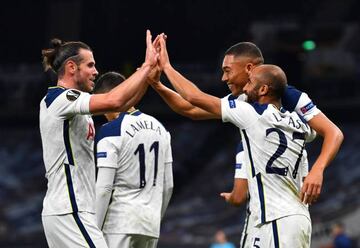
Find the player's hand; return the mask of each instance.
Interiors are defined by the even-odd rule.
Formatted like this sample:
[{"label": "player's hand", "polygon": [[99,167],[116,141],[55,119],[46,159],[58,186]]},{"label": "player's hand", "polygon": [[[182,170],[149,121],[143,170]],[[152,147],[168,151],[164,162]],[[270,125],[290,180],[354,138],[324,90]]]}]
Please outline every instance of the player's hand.
[{"label": "player's hand", "polygon": [[155,67],[154,66],[148,75],[147,78],[147,83],[151,85],[155,84],[160,81],[161,71],[160,67],[157,64]]},{"label": "player's hand", "polygon": [[231,197],[232,193],[225,192],[222,192],[221,194],[220,192],[220,196],[224,198],[225,201],[230,203],[231,199]]},{"label": "player's hand", "polygon": [[311,204],[315,203],[320,195],[323,181],[323,171],[319,170],[320,169],[313,168],[306,177],[303,184],[301,191],[300,196],[301,201],[306,204]]},{"label": "player's hand", "polygon": [[150,30],[147,30],[146,33],[146,48],[145,61],[143,65],[144,66],[150,65],[148,66],[153,67],[157,64],[157,63],[159,56],[159,54],[155,48],[152,41],[152,38]]},{"label": "player's hand", "polygon": [[164,70],[164,68],[171,66],[170,63],[168,54],[166,44],[166,40],[167,36],[165,34],[161,34],[159,40],[160,47],[159,54],[159,65],[162,70]]}]

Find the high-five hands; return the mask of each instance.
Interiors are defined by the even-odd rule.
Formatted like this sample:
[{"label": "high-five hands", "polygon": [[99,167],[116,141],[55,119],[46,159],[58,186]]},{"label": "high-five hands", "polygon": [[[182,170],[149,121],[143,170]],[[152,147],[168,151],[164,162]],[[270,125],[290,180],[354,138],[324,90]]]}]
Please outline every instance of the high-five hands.
[{"label": "high-five hands", "polygon": [[147,30],[146,33],[146,49],[145,60],[143,66],[150,66],[151,68],[155,67],[158,63],[159,58],[159,54],[157,50],[154,46],[156,39],[155,40],[153,44],[152,40],[152,36],[150,30]]}]

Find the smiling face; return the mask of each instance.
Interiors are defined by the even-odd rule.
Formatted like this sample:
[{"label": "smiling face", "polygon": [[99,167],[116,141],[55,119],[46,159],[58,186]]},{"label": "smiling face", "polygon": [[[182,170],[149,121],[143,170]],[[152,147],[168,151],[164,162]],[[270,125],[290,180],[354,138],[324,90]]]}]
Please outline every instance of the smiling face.
[{"label": "smiling face", "polygon": [[259,90],[262,85],[259,80],[259,78],[252,70],[252,73],[250,73],[249,79],[247,83],[243,89],[245,94],[247,95],[247,102],[250,103],[258,102],[260,97]]},{"label": "smiling face", "polygon": [[243,93],[243,89],[246,84],[248,80],[249,74],[248,74],[252,67],[254,66],[249,57],[229,55],[225,55],[223,62],[222,67],[223,72],[222,81],[227,83],[229,89],[234,96],[238,96]]},{"label": "smiling face", "polygon": [[89,50],[84,49],[80,49],[79,54],[82,58],[82,59],[79,65],[77,65],[77,69],[74,75],[75,82],[77,85],[79,90],[83,91],[84,92],[90,92],[94,89],[95,83],[94,84],[95,79],[98,74],[98,71],[96,70],[94,56],[93,58],[93,53]]}]

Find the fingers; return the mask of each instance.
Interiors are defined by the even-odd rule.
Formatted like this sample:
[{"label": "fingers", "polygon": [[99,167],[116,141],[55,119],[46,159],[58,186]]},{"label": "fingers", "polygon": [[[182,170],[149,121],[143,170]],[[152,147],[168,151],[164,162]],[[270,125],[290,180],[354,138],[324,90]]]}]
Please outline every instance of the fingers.
[{"label": "fingers", "polygon": [[228,202],[230,198],[231,193],[230,193],[222,192],[224,193],[220,193],[220,196],[224,198],[226,202],[227,201]]},{"label": "fingers", "polygon": [[307,189],[307,185],[308,186],[305,182],[301,190],[300,194],[300,198],[301,202],[304,202],[305,204],[305,198]]},{"label": "fingers", "polygon": [[303,187],[300,194],[300,199],[303,203],[312,205],[311,204],[316,202],[320,195],[321,191],[321,187],[320,185],[311,183],[312,184],[306,183],[304,183]]},{"label": "fingers", "polygon": [[161,35],[157,35],[153,42],[154,43],[152,43],[155,48],[159,47],[159,40],[161,37]]},{"label": "fingers", "polygon": [[152,38],[150,30],[147,30],[146,33],[146,41],[147,47],[150,47],[152,44],[152,40],[151,42]]}]

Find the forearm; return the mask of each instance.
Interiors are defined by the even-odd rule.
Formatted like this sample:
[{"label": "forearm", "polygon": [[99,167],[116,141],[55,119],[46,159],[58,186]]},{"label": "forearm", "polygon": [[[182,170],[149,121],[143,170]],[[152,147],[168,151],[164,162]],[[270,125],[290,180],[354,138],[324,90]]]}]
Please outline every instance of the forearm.
[{"label": "forearm", "polygon": [[173,111],[183,116],[190,118],[194,120],[201,120],[212,119],[216,118],[213,114],[209,112],[195,106],[190,103],[180,96],[178,93],[162,84],[161,82],[158,82],[151,85],[152,87],[160,96]]},{"label": "forearm", "polygon": [[317,168],[323,170],[326,168],[335,157],[341,145],[343,140],[343,136],[341,131],[339,129],[337,132],[333,133],[328,133],[324,138],[320,154],[316,160],[313,166],[313,168]]},{"label": "forearm", "polygon": [[144,65],[132,75],[129,78],[109,92],[104,94],[96,94],[91,96],[90,103],[90,111],[92,114],[109,112],[112,111],[124,112],[128,110],[129,107],[126,103],[132,98],[133,98],[140,88],[146,84],[146,79],[151,69],[149,65]]},{"label": "forearm", "polygon": [[173,180],[172,163],[166,163],[165,166],[165,172],[164,183],[163,198],[161,212],[161,218],[163,218],[165,214],[167,208],[169,204],[173,191],[174,183],[173,185]]},{"label": "forearm", "polygon": [[192,83],[192,82],[188,80],[178,72],[170,65],[166,67],[165,66],[164,71],[167,77],[175,89],[180,95],[183,98],[191,104],[194,100],[196,103],[196,99],[197,95],[201,93],[197,86]]},{"label": "forearm", "polygon": [[237,178],[234,179],[234,184],[230,199],[229,200],[230,203],[236,206],[239,206],[246,202],[247,199],[248,189],[247,179]]},{"label": "forearm", "polygon": [[221,104],[220,99],[214,96],[207,94],[203,92],[195,85],[184,77],[173,68],[170,65],[166,67],[165,66],[164,71],[169,80],[175,89],[181,96],[183,98],[191,104],[203,110],[212,114],[211,118],[206,119],[221,119]]},{"label": "forearm", "polygon": [[106,213],[108,208],[112,193],[114,176],[115,176],[115,169],[109,168],[100,168],[98,172],[98,176],[96,184],[96,218],[97,226],[101,229],[105,219]]},{"label": "forearm", "polygon": [[97,226],[101,229],[105,219],[105,217],[110,200],[111,196],[112,189],[111,187],[107,187],[97,186],[96,189],[96,216]]},{"label": "forearm", "polygon": [[[124,82],[109,92],[110,99],[114,99],[114,101],[119,103],[118,109],[115,110],[122,112],[127,111],[129,107],[131,107],[140,99],[139,95],[143,95],[147,89],[147,85],[146,81],[147,77],[150,72],[151,68],[147,65],[143,65],[142,67],[133,74]],[[135,98],[132,106],[128,106],[124,103],[130,102],[128,101]]]},{"label": "forearm", "polygon": [[323,137],[323,142],[320,154],[316,160],[314,164],[313,168],[318,169],[323,171],[329,164],[334,158],[338,152],[344,138],[343,134],[339,128],[327,118],[324,114],[320,113],[311,120],[309,122],[310,126],[320,135]]},{"label": "forearm", "polygon": [[137,91],[133,97],[129,99],[129,100],[126,104],[126,106],[127,110],[131,108],[132,107],[136,106],[140,100],[141,100],[148,88],[148,84],[146,83],[141,85],[139,90]]}]

